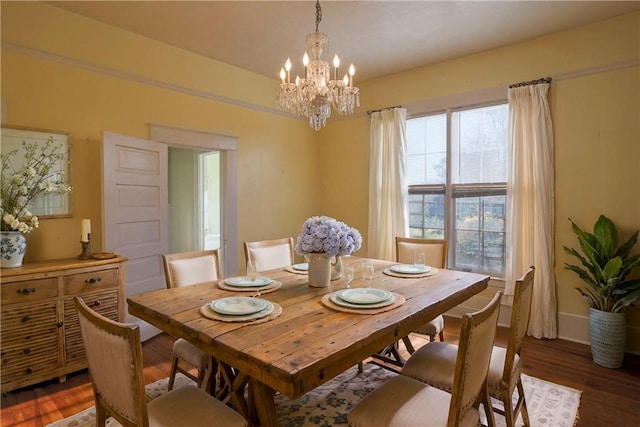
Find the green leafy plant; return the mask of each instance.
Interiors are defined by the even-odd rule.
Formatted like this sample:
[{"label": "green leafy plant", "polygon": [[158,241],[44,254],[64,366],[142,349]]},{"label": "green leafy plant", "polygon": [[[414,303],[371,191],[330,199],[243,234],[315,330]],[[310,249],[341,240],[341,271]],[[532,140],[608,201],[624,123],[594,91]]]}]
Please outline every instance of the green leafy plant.
[{"label": "green leafy plant", "polygon": [[628,275],[640,267],[640,254],[630,255],[631,251],[637,242],[640,230],[636,231],[625,244],[618,246],[618,234],[615,224],[602,214],[595,223],[593,234],[584,231],[570,219],[573,231],[579,241],[582,254],[574,249],[564,246],[565,251],[579,259],[583,267],[565,263],[565,268],[575,272],[588,286],[584,289],[576,288],[589,302],[590,306],[596,309],[607,312],[619,312],[640,298],[640,278],[626,280]]}]

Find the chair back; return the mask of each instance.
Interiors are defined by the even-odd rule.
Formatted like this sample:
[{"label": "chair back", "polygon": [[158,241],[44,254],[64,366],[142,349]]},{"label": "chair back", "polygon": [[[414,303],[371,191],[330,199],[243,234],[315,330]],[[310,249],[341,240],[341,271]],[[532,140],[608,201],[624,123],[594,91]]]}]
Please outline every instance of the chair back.
[{"label": "chair back", "polygon": [[97,416],[106,412],[124,426],[148,426],[148,419],[143,372],[142,352],[139,326],[119,323],[100,315],[89,308],[80,297],[75,297],[74,302],[77,310],[81,334],[86,354],[89,372],[96,404]]},{"label": "chair back", "polygon": [[294,262],[294,245],[293,238],[289,237],[287,238],[249,242],[244,242],[245,258],[247,262],[250,260],[257,262],[260,271],[264,271],[291,266]]},{"label": "chair back", "polygon": [[486,379],[496,332],[500,303],[502,292],[499,290],[487,306],[478,312],[465,314],[462,318],[460,337],[455,367],[451,400],[448,417],[448,426],[458,426],[470,408],[475,406],[481,399],[481,393],[487,393]]},{"label": "chair back", "polygon": [[396,237],[396,261],[401,263],[412,264],[414,261],[414,255],[416,251],[423,251],[426,265],[439,268],[446,268],[447,262],[447,243],[445,240],[423,239],[416,238]]},{"label": "chair back", "polygon": [[509,336],[502,379],[508,385],[511,374],[516,354],[520,355],[521,348],[525,337],[529,322],[535,269],[532,265],[519,280],[516,281],[515,285]]},{"label": "chair back", "polygon": [[213,250],[195,251],[163,255],[163,263],[167,288],[171,288],[185,286],[210,281],[218,280],[220,273],[218,249]]}]

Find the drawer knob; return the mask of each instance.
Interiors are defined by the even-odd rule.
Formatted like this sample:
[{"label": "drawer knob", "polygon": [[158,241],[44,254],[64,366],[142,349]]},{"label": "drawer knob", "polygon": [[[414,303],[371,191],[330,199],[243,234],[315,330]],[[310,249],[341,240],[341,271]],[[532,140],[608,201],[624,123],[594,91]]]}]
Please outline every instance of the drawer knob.
[{"label": "drawer knob", "polygon": [[101,301],[100,300],[96,300],[93,304],[93,307],[99,307],[101,305]]},{"label": "drawer knob", "polygon": [[35,293],[35,288],[31,287],[31,288],[18,289],[17,292],[18,293],[24,295],[28,295],[32,293]]},{"label": "drawer knob", "polygon": [[63,326],[63,322],[57,322],[56,325],[59,329],[61,327]]},{"label": "drawer knob", "polygon": [[101,281],[101,278],[99,277],[97,278],[90,278],[85,280],[85,283],[89,283],[91,284],[96,283]]},{"label": "drawer knob", "polygon": [[33,372],[33,368],[31,367],[29,367],[25,369],[25,373],[28,374],[32,374]]},{"label": "drawer knob", "polygon": [[21,319],[22,323],[25,323],[29,321],[30,319],[30,317],[29,316],[25,316]]},{"label": "drawer knob", "polygon": [[25,348],[23,351],[23,353],[27,355],[30,354],[31,351],[30,348]]}]

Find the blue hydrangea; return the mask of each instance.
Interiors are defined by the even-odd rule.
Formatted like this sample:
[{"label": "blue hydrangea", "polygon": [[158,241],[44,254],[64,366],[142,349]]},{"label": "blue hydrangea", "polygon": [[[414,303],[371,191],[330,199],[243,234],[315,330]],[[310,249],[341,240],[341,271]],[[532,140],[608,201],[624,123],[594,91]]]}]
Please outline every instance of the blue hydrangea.
[{"label": "blue hydrangea", "polygon": [[334,256],[339,255],[343,256],[348,255],[360,249],[362,242],[362,236],[358,230],[348,226],[344,223],[333,218],[325,216],[315,216],[307,219],[303,225],[301,232],[297,238],[295,249],[297,253],[302,255],[312,253],[324,253],[328,256]]}]

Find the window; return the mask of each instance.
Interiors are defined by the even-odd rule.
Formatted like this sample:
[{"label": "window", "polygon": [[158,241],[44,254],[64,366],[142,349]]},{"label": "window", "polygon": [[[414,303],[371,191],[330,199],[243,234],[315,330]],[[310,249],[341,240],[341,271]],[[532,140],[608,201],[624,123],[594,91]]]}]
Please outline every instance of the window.
[{"label": "window", "polygon": [[508,104],[501,104],[453,110],[407,120],[407,161],[409,226],[411,237],[434,239],[447,239],[449,243],[448,268],[479,272],[500,276],[505,272],[505,240],[507,160]]}]

